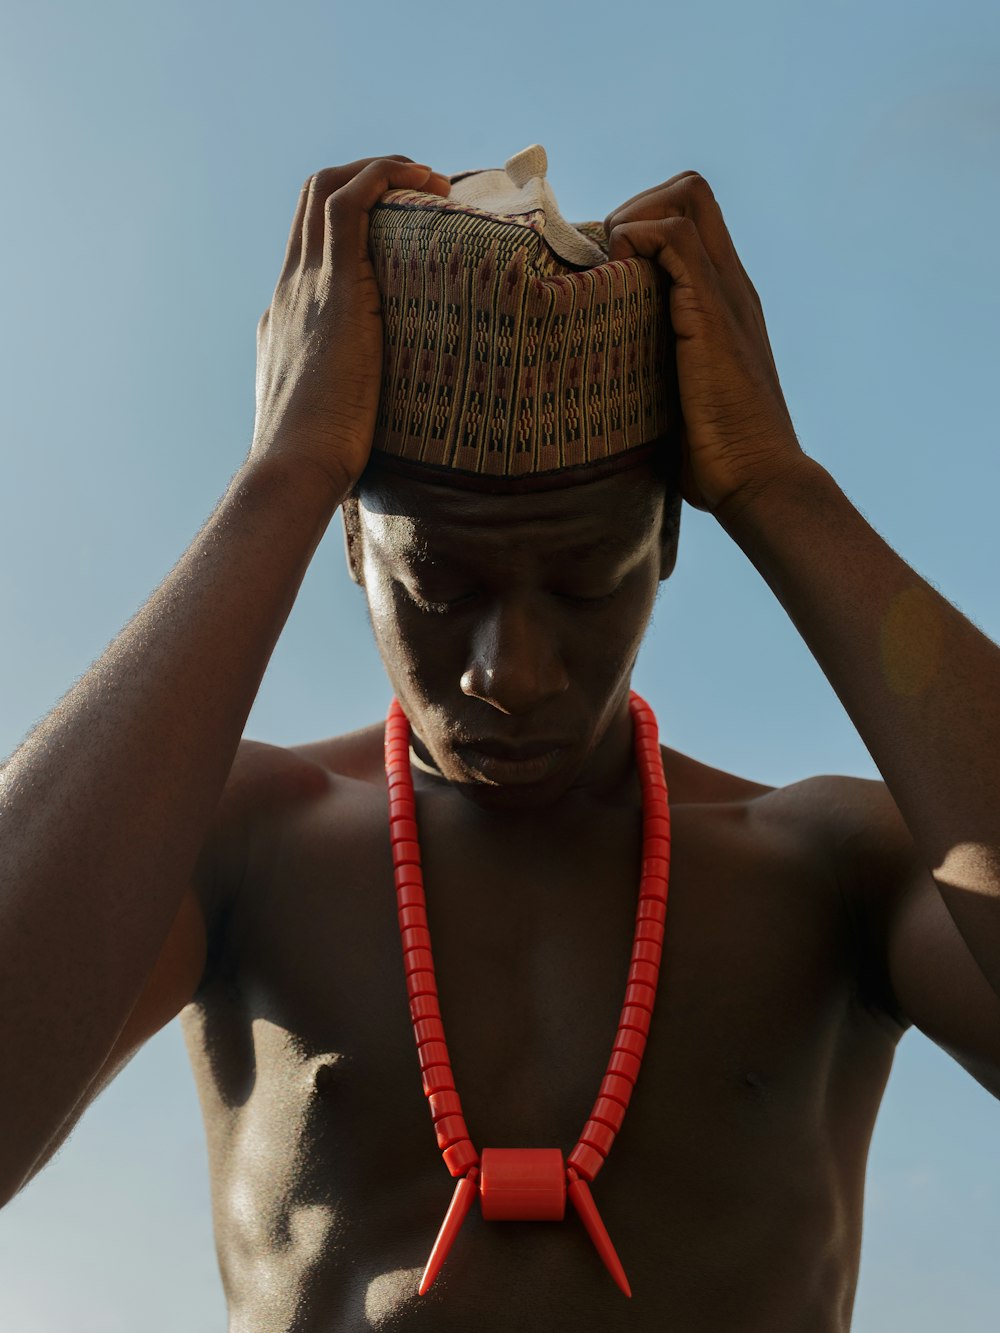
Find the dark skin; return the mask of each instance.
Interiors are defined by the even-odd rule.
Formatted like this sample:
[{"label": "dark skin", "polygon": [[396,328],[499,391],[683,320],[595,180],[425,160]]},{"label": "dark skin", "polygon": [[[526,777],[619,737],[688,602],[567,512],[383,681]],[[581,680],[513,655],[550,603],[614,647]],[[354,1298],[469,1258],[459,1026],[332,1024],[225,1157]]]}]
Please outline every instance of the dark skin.
[{"label": "dark skin", "polygon": [[[386,672],[414,725],[418,814],[442,1013],[467,1121],[477,1146],[572,1146],[596,1094],[621,1005],[639,876],[642,815],[626,710],[631,670],[658,588],[674,567],[677,534],[664,517],[662,485],[644,468],[564,491],[508,499],[400,482],[350,497],[368,459],[378,380],[378,325],[364,243],[366,211],[390,183],[448,191],[399,158],[319,172],[303,188],[274,302],[259,326],[258,416],[251,456],[219,515],[150,604],[5,770],[7,952],[0,956],[0,1058],[12,1075],[0,1159],[8,1197],[43,1165],[85,1107],[147,1037],[180,1010],[205,1114],[220,1259],[235,1330],[646,1330],[840,1333],[848,1328],[858,1271],[865,1156],[897,1041],[914,1023],[992,1089],[1000,1091],[999,650],[893,552],[798,443],[788,418],[759,305],[706,181],[688,172],[634,198],[608,218],[612,260],[644,256],[668,273],[683,421],[683,498],[714,515],[767,581],[814,654],[887,780],[818,776],[776,790],[662,746],[673,829],[669,908],[658,1003],[636,1093],[594,1194],[633,1285],[631,1303],[613,1286],[578,1222],[488,1224],[471,1214],[435,1286],[417,1296],[420,1273],[452,1192],[422,1092],[407,1006],[389,853],[381,720],[351,734],[288,749],[238,739],[268,654],[325,523],[343,505],[351,573],[364,590]],[[561,764],[535,791],[487,783],[461,764],[455,745],[475,737],[558,737],[572,743]],[[669,742],[671,701],[651,698]]]}]

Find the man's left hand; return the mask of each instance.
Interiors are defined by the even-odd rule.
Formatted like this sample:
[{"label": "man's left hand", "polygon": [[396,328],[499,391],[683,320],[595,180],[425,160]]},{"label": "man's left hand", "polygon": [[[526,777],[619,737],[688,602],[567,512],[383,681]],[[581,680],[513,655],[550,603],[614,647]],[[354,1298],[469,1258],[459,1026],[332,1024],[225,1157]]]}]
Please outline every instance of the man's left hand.
[{"label": "man's left hand", "polygon": [[682,495],[692,506],[719,514],[740,510],[772,482],[806,460],[795,434],[768,339],[761,302],[737,254],[711,187],[697,172],[685,172],[638,195],[614,210],[606,220],[610,261],[640,256],[657,262],[670,277],[669,310],[675,334],[684,449]]}]

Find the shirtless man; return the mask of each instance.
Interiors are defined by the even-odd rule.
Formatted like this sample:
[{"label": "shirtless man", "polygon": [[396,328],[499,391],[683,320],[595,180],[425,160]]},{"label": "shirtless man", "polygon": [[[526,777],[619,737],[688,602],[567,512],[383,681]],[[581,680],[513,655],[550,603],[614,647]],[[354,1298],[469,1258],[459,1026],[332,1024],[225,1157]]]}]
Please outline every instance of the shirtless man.
[{"label": "shirtless man", "polygon": [[[866,1152],[898,1039],[914,1023],[996,1093],[1000,1088],[1000,652],[883,542],[794,436],[755,294],[707,182],[689,171],[634,198],[610,215],[611,257],[644,256],[667,270],[684,422],[682,498],[714,515],[767,581],[820,663],[886,780],[822,776],[774,789],[661,747],[671,803],[673,851],[662,973],[648,1048],[623,1129],[593,1192],[634,1290],[629,1302],[610,1281],[579,1221],[491,1224],[473,1210],[430,1292],[416,1286],[451,1193],[421,1089],[401,963],[389,842],[381,720],[348,735],[288,749],[240,739],[266,664],[326,525],[343,504],[351,574],[364,588],[388,678],[413,724],[419,820],[442,1012],[467,1120],[477,1145],[573,1146],[604,1069],[620,1006],[639,877],[641,806],[628,711],[629,676],[660,583],[674,567],[679,499],[653,466],[518,500],[366,475],[380,383],[380,301],[366,246],[368,211],[390,186],[447,194],[449,182],[399,157],[322,170],[303,187],[274,299],[258,330],[257,420],[249,456],[190,550],[101,658],[3,768],[0,1062],[4,1071],[0,1188],[6,1202],[42,1167],[91,1101],[149,1036],[180,1012],[207,1123],[218,1250],[234,1332],[354,1333],[371,1327],[429,1333],[672,1329],[682,1333],[841,1333],[849,1327],[859,1260]],[[487,780],[459,746],[558,740],[566,747],[540,780]],[[604,544],[613,554],[581,562],[567,552]]]}]

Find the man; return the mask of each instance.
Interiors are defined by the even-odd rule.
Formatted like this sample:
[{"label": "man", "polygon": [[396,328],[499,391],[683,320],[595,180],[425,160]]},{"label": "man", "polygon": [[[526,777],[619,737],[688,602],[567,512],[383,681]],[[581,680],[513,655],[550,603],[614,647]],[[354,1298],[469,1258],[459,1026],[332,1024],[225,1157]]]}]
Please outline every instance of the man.
[{"label": "man", "polygon": [[[667,285],[681,423],[652,453],[623,438],[620,467],[576,459],[573,483],[524,488],[508,475],[485,488],[371,449],[387,431],[380,284],[369,253],[369,216],[389,189],[450,200],[453,183],[400,157],[319,171],[303,186],[275,296],[258,329],[257,417],[251,452],[203,532],[132,623],[5,765],[0,1039],[6,1091],[0,1169],[7,1200],[41,1168],[86,1107],[145,1039],[180,1011],[205,1114],[220,1261],[234,1330],[646,1330],[837,1333],[849,1327],[859,1258],[865,1155],[898,1038],[915,1023],[995,1092],[1000,1086],[999,651],[886,546],[793,435],[758,302],[707,182],[688,171],[634,198],[607,218],[608,262],[633,275],[656,265]],[[573,1147],[609,1058],[636,912],[648,773],[634,762],[629,676],[659,586],[675,565],[678,502],[670,455],[680,441],[682,498],[714,515],[775,591],[843,702],[887,781],[820,776],[777,790],[662,747],[672,849],[662,965],[648,1043],[619,1136],[591,1192],[632,1286],[631,1302],[613,1284],[579,1220],[490,1222],[473,1207],[429,1291],[417,1289],[452,1190],[430,1120],[407,1006],[387,805],[384,723],[290,750],[239,739],[265,667],[309,561],[334,512],[343,505],[350,573],[364,589],[388,678],[412,727],[412,781],[441,1007],[465,1121],[475,1147]]]}]

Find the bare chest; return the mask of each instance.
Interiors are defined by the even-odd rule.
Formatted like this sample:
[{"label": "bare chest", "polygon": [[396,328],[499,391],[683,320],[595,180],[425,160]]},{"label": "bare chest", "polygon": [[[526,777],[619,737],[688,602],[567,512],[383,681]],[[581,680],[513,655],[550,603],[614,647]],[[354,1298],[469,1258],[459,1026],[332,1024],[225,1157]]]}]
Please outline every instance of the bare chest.
[{"label": "bare chest", "polygon": [[[660,982],[643,1066],[621,1132],[594,1190],[621,1251],[631,1255],[630,1279],[663,1285],[657,1255],[670,1246],[690,1260],[674,1277],[673,1300],[694,1299],[684,1285],[724,1262],[730,1280],[755,1261],[758,1245],[785,1245],[782,1268],[844,1221],[833,1214],[859,1207],[867,1136],[856,1137],[858,1104],[875,1109],[889,1063],[852,1019],[853,947],[835,882],[819,854],[781,826],[737,806],[675,808],[670,889]],[[266,1250],[294,1207],[320,1207],[324,1249],[337,1237],[371,1281],[422,1265],[451,1192],[422,1089],[406,992],[389,851],[381,809],[359,805],[330,820],[317,810],[275,842],[234,916],[226,982],[188,1031],[228,1190],[221,1214],[246,1245],[231,1194],[256,1200],[257,1245]],[[420,812],[427,901],[443,1022],[467,1124],[476,1146],[573,1147],[599,1090],[624,997],[638,889],[642,841],[634,813],[611,810],[601,821],[514,838],[480,827],[458,830],[429,802]],[[553,1242],[550,1229],[533,1237],[526,1255],[556,1245],[546,1272],[564,1274],[571,1300],[610,1299],[586,1249]],[[478,1276],[504,1282],[504,1267],[527,1242],[522,1238],[490,1254]]]}]

